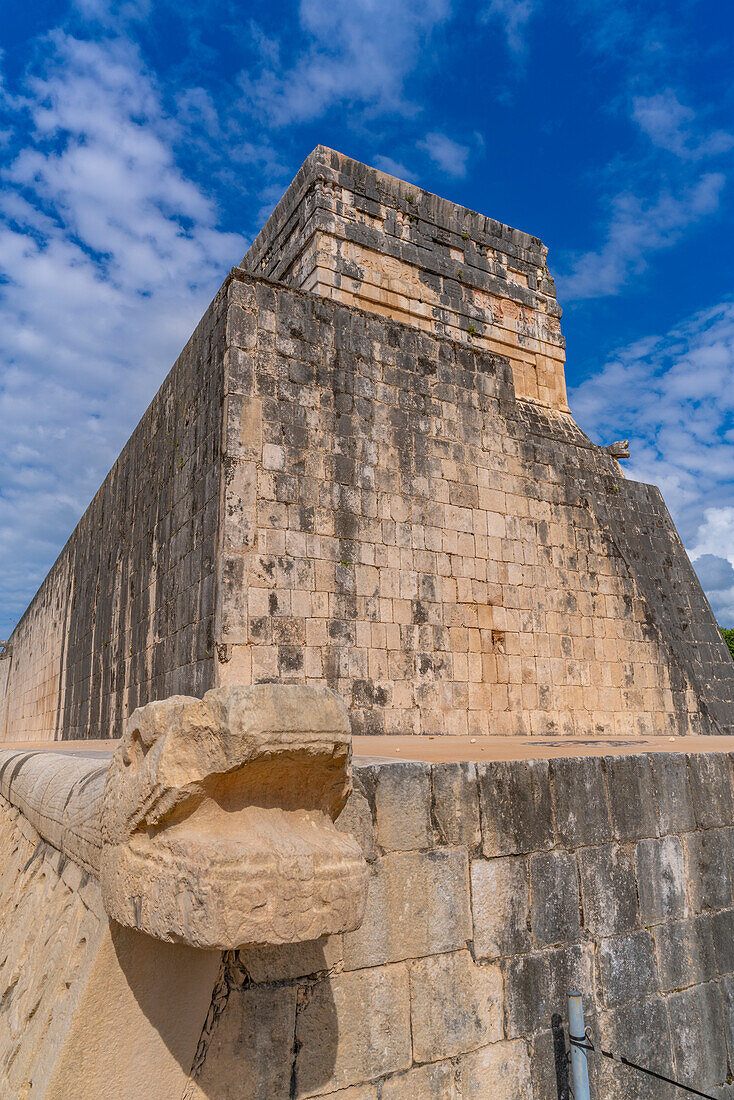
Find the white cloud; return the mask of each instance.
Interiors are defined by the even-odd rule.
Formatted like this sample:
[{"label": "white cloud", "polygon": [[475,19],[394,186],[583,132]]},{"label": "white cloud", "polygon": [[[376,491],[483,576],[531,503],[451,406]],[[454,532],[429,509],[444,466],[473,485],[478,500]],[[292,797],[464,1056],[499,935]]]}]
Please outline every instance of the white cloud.
[{"label": "white cloud", "polygon": [[218,231],[216,210],[210,198],[178,168],[173,151],[177,128],[163,113],[153,79],[130,44],[115,39],[93,43],[58,34],[50,40],[45,65],[15,102],[14,121],[31,123],[33,142],[16,154],[5,173],[6,190],[0,203],[0,359],[4,365],[0,396],[4,443],[0,458],[0,607],[7,618],[17,617],[82,512],[230,266],[240,257],[245,243],[237,236]]},{"label": "white cloud", "polygon": [[344,5],[329,0],[301,0],[299,11],[300,26],[307,45],[290,65],[281,60],[279,51],[270,50],[263,57],[265,63],[257,75],[243,71],[239,79],[247,103],[274,127],[318,118],[336,104],[355,104],[367,109],[412,114],[415,109],[404,96],[405,79],[413,70],[421,50],[436,28],[449,18],[451,0],[405,0],[398,4],[385,0],[352,0]]},{"label": "white cloud", "polygon": [[703,520],[697,532],[695,545],[691,549],[691,557],[696,558],[706,555],[724,558],[734,565],[734,505],[730,506],[705,508]]},{"label": "white cloud", "polygon": [[423,149],[437,166],[448,175],[457,178],[463,178],[466,174],[468,157],[470,150],[468,146],[460,144],[442,133],[433,132],[427,134],[423,141],[418,142],[418,147]]},{"label": "white cloud", "polygon": [[682,159],[699,160],[704,157],[725,153],[734,148],[734,135],[722,130],[716,130],[707,134],[698,132],[696,112],[680,102],[675,92],[670,89],[648,96],[636,96],[632,102],[632,118],[656,146],[673,153]]},{"label": "white cloud", "polygon": [[[570,402],[579,423],[601,443],[619,438],[631,438],[631,460],[624,467],[629,477],[659,485],[693,560],[709,555],[734,563],[734,302],[728,301],[696,314],[664,336],[647,338],[619,350],[600,371],[571,391]],[[726,625],[734,620],[734,592],[710,587],[709,598]]]},{"label": "white cloud", "polygon": [[127,23],[143,21],[149,17],[152,7],[152,0],[74,0],[73,6],[85,20],[95,22],[106,28],[119,28]]},{"label": "white cloud", "polygon": [[647,203],[631,190],[615,195],[611,203],[611,218],[607,229],[606,240],[600,249],[582,254],[573,261],[569,273],[558,276],[561,297],[568,301],[573,301],[618,294],[633,276],[638,276],[646,270],[651,255],[674,245],[689,227],[717,210],[726,178],[722,172],[708,172],[676,194],[666,189],[657,195],[652,202]]},{"label": "white cloud", "polygon": [[480,17],[482,22],[489,23],[496,22],[500,24],[505,35],[508,48],[514,55],[522,55],[526,50],[525,33],[529,20],[536,10],[537,6],[535,0],[490,0],[489,4]]},{"label": "white cloud", "polygon": [[416,178],[415,174],[408,169],[403,163],[395,160],[388,156],[378,155],[373,158],[375,167],[384,172],[409,182],[414,182]]},{"label": "white cloud", "polygon": [[[599,76],[601,86],[609,86],[609,110],[627,110],[637,138],[641,135],[647,140],[598,169],[593,184],[597,190],[604,181],[608,187],[607,216],[601,244],[570,257],[557,282],[567,302],[618,294],[647,268],[652,257],[679,242],[688,229],[718,211],[727,176],[727,165],[708,165],[705,171],[702,161],[734,150],[734,134],[711,126],[716,109],[714,76],[710,82],[712,102],[698,111],[685,104],[680,92],[670,86],[671,77],[680,73],[681,41],[680,28],[664,5],[651,13],[642,5],[612,0],[572,0],[570,12],[580,31],[582,46],[594,53],[610,77]],[[623,179],[614,192],[610,179]]]},{"label": "white cloud", "polygon": [[[729,628],[734,627],[734,567],[729,559],[710,552],[697,557],[691,552],[693,563],[702,585],[707,593],[721,625]],[[734,537],[734,523],[727,533]],[[717,511],[711,508],[708,513]]]}]

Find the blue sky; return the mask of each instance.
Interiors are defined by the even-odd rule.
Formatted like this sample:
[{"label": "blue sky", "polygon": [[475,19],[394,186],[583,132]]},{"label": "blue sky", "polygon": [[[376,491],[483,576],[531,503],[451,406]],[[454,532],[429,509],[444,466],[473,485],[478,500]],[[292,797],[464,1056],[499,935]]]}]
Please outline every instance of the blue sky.
[{"label": "blue sky", "polygon": [[15,1],[4,6],[0,45],[0,426],[0,637],[5,637],[24,609],[230,266],[236,263],[307,153],[319,141],[543,238],[548,247],[564,313],[572,407],[581,424],[597,442],[631,438],[629,475],[659,484],[722,624],[734,624],[734,9],[701,0],[479,0],[369,0],[248,3],[133,0]]}]

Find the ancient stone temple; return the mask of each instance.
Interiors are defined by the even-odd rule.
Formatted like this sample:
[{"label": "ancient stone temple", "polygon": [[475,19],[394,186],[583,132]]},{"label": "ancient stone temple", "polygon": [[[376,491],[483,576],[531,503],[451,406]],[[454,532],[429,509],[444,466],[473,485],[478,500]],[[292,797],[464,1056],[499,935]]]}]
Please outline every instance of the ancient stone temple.
[{"label": "ancient stone temple", "polygon": [[733,670],[713,617],[657,489],[625,480],[617,459],[584,436],[566,406],[560,313],[541,241],[318,146],[308,158],[240,266],[233,269],[13,634],[5,662],[2,726],[8,739],[119,735],[123,718],[140,704],[178,692],[200,694],[211,686],[274,680],[330,686],[349,702],[356,731],[396,733],[716,733],[732,729]]},{"label": "ancient stone temple", "polygon": [[[567,990],[580,990],[593,1041],[705,1095],[730,1098],[734,1067],[734,666],[657,488],[624,479],[624,444],[596,447],[575,423],[566,401],[560,314],[540,241],[319,147],[308,158],[240,266],[232,270],[5,647],[0,672],[0,1097],[22,1100],[569,1100]],[[589,1055],[593,1100],[668,1100],[673,1085]]]}]

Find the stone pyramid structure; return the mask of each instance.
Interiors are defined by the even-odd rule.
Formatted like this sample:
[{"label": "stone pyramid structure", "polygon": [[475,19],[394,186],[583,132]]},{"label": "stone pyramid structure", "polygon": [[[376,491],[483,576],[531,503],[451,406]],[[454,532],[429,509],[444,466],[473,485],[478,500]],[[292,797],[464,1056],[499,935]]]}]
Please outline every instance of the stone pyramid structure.
[{"label": "stone pyramid structure", "polygon": [[244,259],[229,275],[15,630],[0,665],[0,730],[5,740],[118,736],[125,716],[146,702],[179,693],[201,695],[211,687],[277,681],[330,686],[350,705],[354,733],[615,735],[733,732],[734,666],[657,487],[625,480],[614,449],[595,446],[573,420],[566,398],[560,312],[543,244],[537,239],[319,146],[303,165]]}]

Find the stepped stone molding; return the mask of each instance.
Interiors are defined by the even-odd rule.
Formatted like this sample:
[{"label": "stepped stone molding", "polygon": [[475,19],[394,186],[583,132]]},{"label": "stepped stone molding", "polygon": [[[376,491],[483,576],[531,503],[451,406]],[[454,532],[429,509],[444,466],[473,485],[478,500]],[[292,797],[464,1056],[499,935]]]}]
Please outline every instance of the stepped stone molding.
[{"label": "stepped stone molding", "polygon": [[179,696],[138,709],[127,722],[124,737],[107,766],[94,759],[9,750],[0,754],[0,792],[51,845],[99,881],[105,910],[117,922],[163,940],[200,947],[229,949],[248,943],[275,944],[297,942],[356,928],[362,919],[366,894],[366,866],[356,841],[333,826],[351,790],[351,739],[348,712],[336,695],[324,687],[263,685],[209,691],[202,700]]},{"label": "stepped stone molding", "polygon": [[564,372],[565,348],[554,281],[547,267],[547,249],[539,239],[335,152],[320,145],[311,152],[241,263],[248,271],[407,323],[422,330],[509,357],[517,396],[568,413]]}]

